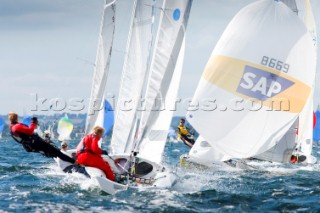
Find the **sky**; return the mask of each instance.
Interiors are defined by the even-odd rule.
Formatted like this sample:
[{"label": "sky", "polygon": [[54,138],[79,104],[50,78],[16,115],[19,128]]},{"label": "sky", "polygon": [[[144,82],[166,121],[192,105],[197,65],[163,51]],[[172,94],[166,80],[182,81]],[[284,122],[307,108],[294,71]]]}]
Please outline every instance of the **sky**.
[{"label": "sky", "polygon": [[[56,112],[49,109],[49,102],[53,99],[59,99],[60,103],[65,104],[64,110],[57,112],[70,112],[70,106],[75,98],[83,100],[86,107],[90,95],[91,83],[97,46],[99,29],[104,0],[13,0],[0,0],[0,83],[2,90],[0,94],[0,114],[6,114],[12,110],[21,114],[52,114]],[[191,11],[187,31],[185,60],[179,93],[179,97],[183,99],[192,98],[203,70],[215,45],[229,21],[243,7],[256,0],[194,0]],[[117,95],[118,91],[124,56],[132,6],[132,0],[118,0],[116,19],[116,31],[107,89],[107,93]],[[315,11],[316,21],[320,19],[320,0],[312,0]],[[182,104],[174,115],[185,115],[184,106]],[[87,107],[74,113],[87,113]]]}]

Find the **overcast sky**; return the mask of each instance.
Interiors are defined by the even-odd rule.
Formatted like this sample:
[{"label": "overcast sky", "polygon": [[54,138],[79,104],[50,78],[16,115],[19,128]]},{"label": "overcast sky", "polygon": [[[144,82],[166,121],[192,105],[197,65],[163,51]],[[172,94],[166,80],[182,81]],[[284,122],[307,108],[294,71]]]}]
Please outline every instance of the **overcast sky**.
[{"label": "overcast sky", "polygon": [[[30,115],[30,109],[35,107],[36,103],[35,94],[40,98],[59,98],[68,104],[71,98],[84,99],[86,106],[90,94],[93,65],[95,58],[102,7],[104,0],[4,0],[0,0],[0,83],[2,90],[0,94],[0,114],[6,114],[10,111],[15,111],[21,114],[25,112]],[[181,98],[192,97],[205,65],[215,45],[229,21],[241,8],[256,0],[194,0],[192,7],[187,31],[186,52],[182,79],[179,93]],[[118,0],[116,19],[116,33],[107,90],[109,93],[117,95],[125,48],[132,5],[132,0]],[[316,13],[316,19],[319,20],[320,2],[317,0],[313,0]],[[185,114],[181,106],[176,114]],[[49,114],[46,112],[32,112],[36,114]],[[82,112],[87,112],[85,108]]]}]

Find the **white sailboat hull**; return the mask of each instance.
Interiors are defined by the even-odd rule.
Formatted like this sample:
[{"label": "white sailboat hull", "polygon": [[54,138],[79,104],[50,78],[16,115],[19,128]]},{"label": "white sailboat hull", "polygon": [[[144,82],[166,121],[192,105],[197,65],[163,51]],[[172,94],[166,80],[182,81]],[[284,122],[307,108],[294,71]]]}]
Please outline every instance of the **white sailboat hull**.
[{"label": "white sailboat hull", "polygon": [[155,163],[139,156],[134,158],[129,164],[130,158],[130,154],[117,154],[115,155],[107,156],[103,156],[104,160],[108,162],[112,169],[115,174],[125,175],[129,170],[127,170],[135,164],[135,171],[130,178],[132,183],[148,185],[159,188],[169,188],[173,186],[176,182],[177,177],[176,174],[169,170],[165,167],[157,163]]},{"label": "white sailboat hull", "polygon": [[101,190],[111,195],[115,194],[118,191],[128,190],[128,185],[121,184],[107,179],[103,171],[99,169],[92,167],[85,167],[85,168],[87,172],[91,177],[93,179],[97,182]]},{"label": "white sailboat hull", "polygon": [[[107,179],[105,173],[101,170],[97,168],[86,166],[85,168],[91,179],[95,180],[101,190],[111,195],[115,194],[116,192],[126,190],[130,187],[134,187],[138,185],[148,185],[153,187],[162,188],[170,188],[176,183],[177,175],[166,168],[160,165],[147,160],[140,157],[135,157],[134,162],[129,163],[130,155],[126,154],[122,155],[113,155],[109,156],[105,155],[102,156],[105,161],[108,162],[114,174],[118,176],[122,176],[126,184],[123,184]],[[131,166],[136,165],[135,168],[136,172],[132,175],[128,177],[129,179],[129,184],[127,184],[127,174],[130,168],[129,164]],[[73,149],[74,150],[68,150],[68,152],[73,154],[77,151]]]}]

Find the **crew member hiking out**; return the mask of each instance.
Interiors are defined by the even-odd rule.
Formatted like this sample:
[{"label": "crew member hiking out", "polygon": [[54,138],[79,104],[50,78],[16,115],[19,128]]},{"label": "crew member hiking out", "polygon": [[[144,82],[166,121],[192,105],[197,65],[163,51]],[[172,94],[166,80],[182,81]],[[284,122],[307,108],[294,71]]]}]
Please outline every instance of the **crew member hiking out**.
[{"label": "crew member hiking out", "polygon": [[38,134],[34,133],[34,131],[37,127],[38,123],[37,117],[33,117],[30,126],[28,126],[18,122],[18,114],[12,112],[10,113],[9,113],[8,117],[11,123],[10,125],[10,129],[11,135],[15,141],[21,144],[27,152],[38,152],[42,154],[47,157],[54,158],[52,157],[57,157],[64,161],[65,161],[69,162],[73,164],[77,164],[76,160],[64,154],[57,148],[56,148],[43,140]]},{"label": "crew member hiking out", "polygon": [[191,135],[189,129],[183,124],[185,124],[185,120],[184,119],[180,119],[179,126],[178,125],[176,129],[177,133],[179,139],[180,138],[187,146],[192,147],[195,142],[194,139],[193,135]]},{"label": "crew member hiking out", "polygon": [[104,161],[100,154],[103,154],[108,155],[107,151],[101,149],[98,145],[98,141],[100,140],[104,133],[104,129],[101,127],[97,126],[93,128],[93,133],[86,135],[80,142],[77,147],[77,159],[80,164],[97,168],[102,170],[105,174],[108,179],[113,181],[115,180],[115,176],[108,163]]}]

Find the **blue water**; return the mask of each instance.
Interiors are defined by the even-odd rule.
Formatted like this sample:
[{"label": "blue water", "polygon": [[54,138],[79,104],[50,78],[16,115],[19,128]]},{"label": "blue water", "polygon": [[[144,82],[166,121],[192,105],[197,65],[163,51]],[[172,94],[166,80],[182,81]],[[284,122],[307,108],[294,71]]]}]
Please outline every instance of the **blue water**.
[{"label": "blue water", "polygon": [[[245,211],[262,212],[277,211],[286,212],[290,211],[309,212],[320,212],[320,164],[310,165],[283,165],[264,162],[251,164],[257,167],[257,171],[226,170],[212,171],[187,171],[176,167],[179,161],[179,156],[189,150],[181,143],[168,143],[165,152],[165,161],[172,169],[176,169],[180,179],[172,189],[164,190],[149,188],[136,188],[120,192],[113,196],[108,195],[102,191],[90,180],[78,175],[65,175],[57,170],[53,161],[36,153],[26,153],[19,144],[11,140],[1,139],[0,144],[0,201],[0,209],[9,212],[76,212],[80,211],[91,212],[104,212],[108,211],[121,212],[235,212]],[[315,156],[320,160],[320,148],[315,146],[314,151]],[[75,146],[78,141],[70,141],[70,147]]]}]

